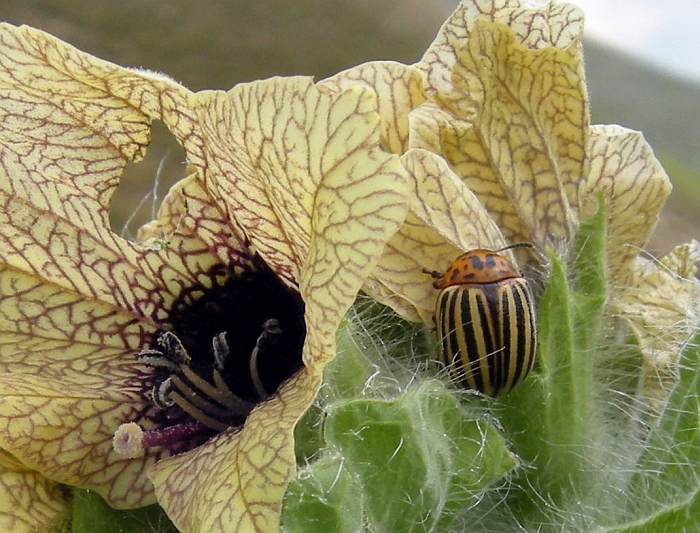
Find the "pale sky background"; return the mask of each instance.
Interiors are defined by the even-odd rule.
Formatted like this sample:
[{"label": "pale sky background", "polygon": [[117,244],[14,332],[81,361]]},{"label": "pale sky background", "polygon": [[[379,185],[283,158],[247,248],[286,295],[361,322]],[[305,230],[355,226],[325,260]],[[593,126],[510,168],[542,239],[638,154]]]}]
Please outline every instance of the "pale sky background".
[{"label": "pale sky background", "polygon": [[585,14],[585,35],[607,43],[672,72],[676,73],[700,83],[700,31],[697,26],[700,22],[700,1],[696,0],[568,0],[583,10]]}]

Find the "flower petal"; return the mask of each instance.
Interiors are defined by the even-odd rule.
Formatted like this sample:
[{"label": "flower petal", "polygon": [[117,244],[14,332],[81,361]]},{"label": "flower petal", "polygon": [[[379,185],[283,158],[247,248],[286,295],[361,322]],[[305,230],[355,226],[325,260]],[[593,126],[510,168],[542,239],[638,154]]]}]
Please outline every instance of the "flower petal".
[{"label": "flower petal", "polygon": [[68,500],[66,492],[59,486],[35,472],[29,471],[9,455],[0,452],[0,530],[7,533],[30,533],[39,531],[47,533],[58,533],[64,531],[68,510]]},{"label": "flower petal", "polygon": [[[432,322],[437,294],[423,269],[442,271],[463,251],[482,247],[499,248],[506,243],[496,224],[474,194],[450,168],[445,160],[426,150],[412,149],[402,156],[402,161],[412,178],[414,188],[410,213],[396,235],[388,242],[381,260],[368,283],[368,291],[378,300],[392,307],[406,318],[415,320],[420,319],[428,324]],[[400,300],[392,295],[400,295]]]},{"label": "flower petal", "polygon": [[[388,189],[403,173],[395,157],[379,152],[376,99],[368,89],[356,87],[337,93],[319,90],[308,77],[274,79],[236,86],[230,92],[203,92],[195,96],[197,114],[200,118],[201,137],[195,144],[191,137],[182,140],[191,162],[200,168],[205,185],[227,209],[227,214],[243,227],[256,250],[271,267],[291,285],[296,285],[302,276],[300,269],[310,254],[314,217],[328,205],[321,204],[316,189],[325,189],[321,183],[343,175],[351,183],[356,179],[353,174],[370,175],[376,172],[386,174]],[[192,145],[200,143],[199,153],[192,153]],[[352,212],[339,210],[335,213],[347,217]],[[354,199],[337,197],[347,203]]]},{"label": "flower petal", "polygon": [[[208,136],[205,145],[213,152],[207,164],[208,186],[219,190],[221,201],[240,214],[246,199],[258,202],[283,228],[270,227],[272,241],[266,239],[264,226],[252,226],[261,244],[255,246],[261,254],[269,248],[270,263],[277,268],[278,250],[292,249],[294,257],[280,259],[298,270],[300,292],[304,301],[307,333],[303,356],[306,367],[250,415],[240,433],[225,433],[198,450],[160,462],[151,472],[160,502],[183,531],[211,531],[213,527],[250,527],[260,531],[276,531],[283,489],[294,470],[293,431],[297,419],[309,407],[319,387],[323,367],[335,354],[335,335],[338,324],[381,254],[385,244],[404,219],[408,207],[406,174],[397,157],[380,149],[380,122],[373,93],[359,87],[329,95],[312,87],[308,79],[300,78],[246,85],[227,93],[204,94],[198,102],[201,107],[207,100],[213,109],[199,112],[213,121],[203,127]],[[245,122],[246,129],[229,122],[230,129],[214,128],[214,117],[223,110]],[[223,156],[230,153],[240,166],[247,156],[256,162],[246,174]],[[245,147],[234,147],[236,127],[247,142]],[[275,124],[268,124],[272,110],[277,110]],[[286,127],[283,118],[295,119]],[[209,516],[202,526],[202,512]]]},{"label": "flower petal", "polygon": [[669,392],[663,389],[675,382],[679,353],[700,327],[700,282],[697,278],[697,265],[700,260],[700,245],[696,240],[677,247],[659,260],[638,259],[628,285],[621,289],[614,299],[613,309],[625,319],[639,343],[644,360],[644,373],[646,377],[642,394],[652,399],[659,399],[659,408]]},{"label": "flower petal", "polygon": [[113,452],[111,442],[115,430],[122,422],[135,418],[143,408],[144,401],[124,393],[119,396],[108,389],[102,392],[88,386],[19,374],[4,374],[0,382],[2,401],[0,405],[3,415],[0,419],[0,448],[12,453],[28,469],[35,470],[50,479],[74,486],[93,488],[113,506],[119,508],[131,508],[153,502],[152,488],[145,478],[145,471],[161,454],[152,454],[139,461],[129,461]]},{"label": "flower petal", "polygon": [[[493,215],[511,241],[532,241],[545,245],[551,237],[570,236],[574,230],[578,208],[578,182],[584,173],[587,112],[580,51],[581,13],[570,6],[550,6],[541,10],[520,9],[518,2],[503,3],[481,2],[461,5],[442,30],[420,64],[408,67],[386,62],[373,62],[350,69],[320,83],[335,90],[360,84],[376,90],[383,123],[383,143],[398,154],[417,147],[446,158],[450,165],[432,162],[416,185],[415,196],[431,198],[430,189],[451,189],[438,205],[428,207],[433,216],[454,210],[453,222],[433,218],[419,205],[414,205],[401,230],[388,244],[380,264],[365,289],[409,319],[430,318],[435,296],[422,269],[442,269],[466,248],[501,246],[505,240],[489,216]],[[455,171],[467,185],[456,189],[452,181]],[[524,126],[510,130],[515,115]],[[415,76],[416,71],[424,73],[428,87]],[[511,30],[502,25],[488,22],[511,24]],[[554,116],[562,118],[559,122],[550,120]],[[430,156],[422,155],[421,165]]]},{"label": "flower petal", "polygon": [[588,150],[590,161],[590,167],[586,182],[583,186],[582,197],[586,203],[582,206],[582,217],[591,216],[597,208],[596,192],[602,192],[605,198],[608,215],[608,262],[614,282],[620,286],[628,286],[634,260],[649,238],[655,226],[662,208],[671,191],[671,182],[641,133],[614,125],[592,126]]},{"label": "flower petal", "polygon": [[[148,403],[144,395],[143,377],[134,356],[167,316],[166,310],[184,287],[210,282],[205,272],[216,263],[230,263],[236,256],[232,247],[241,241],[237,229],[222,222],[221,210],[201,207],[212,202],[200,186],[184,182],[169,199],[163,212],[176,213],[176,196],[191,209],[186,214],[180,209],[168,230],[169,246],[155,247],[153,241],[139,245],[120,239],[108,227],[108,205],[127,159],[140,159],[148,140],[149,116],[116,94],[123,91],[150,109],[153,101],[186,103],[188,92],[165,78],[129,71],[91,57],[38,30],[0,26],[0,118],[4,126],[0,142],[0,369],[0,445],[25,465],[58,482],[95,489],[115,507],[131,507],[153,501],[152,487],[145,476],[145,468],[165,453],[151,453],[136,461],[127,461],[112,452],[111,438],[118,425],[141,416]],[[140,90],[135,81],[145,79],[162,90],[159,99]]]},{"label": "flower petal", "polygon": [[[79,53],[35,31],[3,25],[1,31],[0,119],[3,124],[0,176],[0,280],[2,286],[0,332],[1,446],[23,463],[60,482],[93,487],[116,505],[133,505],[153,495],[143,475],[131,494],[113,492],[109,485],[121,475],[133,482],[143,465],[128,465],[109,452],[110,424],[125,413],[138,411],[144,405],[127,378],[134,375],[134,361],[120,356],[140,343],[147,324],[137,325],[137,307],[154,313],[153,302],[142,301],[156,286],[145,274],[133,249],[108,229],[107,206],[127,157],[139,157],[148,138],[147,118],[106,93],[88,72]],[[107,77],[114,71],[104,64],[95,65],[98,74]],[[64,67],[80,71],[80,75],[66,74]]]},{"label": "flower petal", "polygon": [[424,92],[422,75],[418,69],[400,63],[385,61],[377,61],[363,64],[339,73],[320,82],[319,86],[330,88],[336,92],[357,85],[368,87],[377,94],[378,108],[382,123],[381,138],[383,147],[392,153],[402,154],[408,149],[409,133],[409,127],[408,118],[410,111],[426,100]]},{"label": "flower petal", "polygon": [[[409,182],[407,174],[397,155],[388,153],[380,148],[380,120],[375,108],[376,100],[371,92],[358,88],[349,91],[349,95],[358,99],[357,107],[361,110],[360,117],[349,119],[342,129],[357,130],[352,138],[346,133],[333,138],[325,148],[324,159],[343,159],[342,164],[333,165],[322,177],[315,199],[313,209],[311,246],[301,271],[300,292],[306,304],[307,340],[304,353],[304,364],[322,366],[335,356],[335,335],[341,319],[354,301],[361,287],[378,262],[386,244],[405,219],[409,205]],[[355,144],[354,135],[360,136],[361,144]]]},{"label": "flower petal", "polygon": [[[587,100],[580,43],[582,15],[574,6],[548,7],[541,10],[514,9],[515,3],[488,10],[489,1],[477,6],[463,4],[446,24],[420,65],[426,73],[429,88],[435,91],[433,105],[413,112],[423,117],[416,122],[416,137],[439,139],[440,144],[429,149],[444,155],[499,223],[509,241],[531,241],[542,246],[551,240],[572,237],[577,221],[579,180],[585,174],[588,119]],[[435,112],[435,103],[448,115]],[[508,22],[510,28],[499,22]]]},{"label": "flower petal", "polygon": [[242,431],[238,432],[231,431],[218,435],[206,445],[189,452],[158,463],[149,474],[156,488],[158,498],[179,530],[188,533],[223,531],[245,531],[272,532],[278,531],[282,497],[288,480],[295,470],[293,430],[298,419],[313,401],[321,382],[321,372],[304,369],[283,385],[277,394],[254,410],[249,416]]},{"label": "flower petal", "polygon": [[483,22],[491,22],[507,26],[513,31],[518,43],[531,50],[553,46],[564,49],[580,40],[584,14],[572,4],[554,4],[547,2],[545,6],[539,9],[532,9],[522,6],[521,0],[480,0],[471,2],[462,2],[443,25],[438,34],[423,56],[421,63],[427,66],[428,85],[441,92],[450,92],[453,81],[453,72],[460,51],[468,41],[477,24]]}]

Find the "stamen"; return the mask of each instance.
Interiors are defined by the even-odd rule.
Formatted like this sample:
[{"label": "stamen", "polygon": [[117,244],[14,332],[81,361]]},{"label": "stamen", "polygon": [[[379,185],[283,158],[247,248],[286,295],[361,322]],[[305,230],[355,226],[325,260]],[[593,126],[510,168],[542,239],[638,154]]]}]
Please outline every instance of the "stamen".
[{"label": "stamen", "polygon": [[171,397],[176,405],[186,413],[196,420],[208,427],[217,431],[221,432],[227,429],[229,425],[210,417],[195,407],[181,396],[177,391],[172,391]]},{"label": "stamen", "polygon": [[272,339],[283,332],[280,327],[279,321],[275,319],[268,319],[263,324],[263,330],[257,340],[249,362],[249,369],[253,384],[259,397],[262,399],[269,397],[269,395],[265,389],[258,372],[257,358],[264,344],[268,344],[272,343]]},{"label": "stamen", "polygon": [[178,364],[189,365],[191,359],[178,337],[174,333],[167,331],[160,335],[157,341],[158,345],[163,348],[163,355],[170,360]]},{"label": "stamen", "polygon": [[[215,433],[241,426],[255,406],[269,397],[283,380],[302,366],[301,353],[305,331],[303,318],[304,304],[297,292],[289,289],[260,258],[252,257],[246,262],[234,261],[232,265],[215,264],[208,272],[208,278],[182,289],[168,311],[167,325],[158,331],[148,347],[137,353],[137,360],[149,373],[143,384],[151,385],[152,403],[135,421],[143,425],[142,447],[167,446],[174,454],[197,446]],[[137,431],[130,426],[119,431],[120,445],[129,455],[137,452],[127,450],[130,444],[139,449]],[[269,318],[271,310],[276,318]]]},{"label": "stamen", "polygon": [[214,367],[218,370],[223,370],[226,358],[227,358],[230,352],[227,340],[227,332],[221,332],[215,336],[212,340],[214,359]]},{"label": "stamen", "polygon": [[171,378],[174,388],[179,391],[186,400],[199,409],[210,415],[224,418],[230,414],[226,409],[221,408],[201,397],[177,376],[171,376]]},{"label": "stamen", "polygon": [[183,366],[181,369],[183,375],[195,386],[207,396],[231,410],[236,410],[243,406],[247,407],[246,413],[250,412],[254,406],[254,404],[243,400],[234,394],[227,387],[226,391],[218,389],[202,378],[188,367]]},{"label": "stamen", "polygon": [[167,378],[162,381],[155,383],[152,389],[152,397],[154,405],[161,410],[165,410],[174,405],[174,404],[170,396],[173,389],[171,378]]},{"label": "stamen", "polygon": [[141,364],[154,368],[162,368],[174,372],[179,368],[178,364],[172,361],[160,351],[147,349],[148,350],[143,350],[137,354],[137,361]]},{"label": "stamen", "polygon": [[214,370],[213,375],[214,381],[217,388],[223,395],[222,400],[225,397],[228,402],[227,406],[232,413],[242,416],[247,416],[253,408],[255,404],[242,399],[233,393],[225,382],[223,378],[218,370]]}]

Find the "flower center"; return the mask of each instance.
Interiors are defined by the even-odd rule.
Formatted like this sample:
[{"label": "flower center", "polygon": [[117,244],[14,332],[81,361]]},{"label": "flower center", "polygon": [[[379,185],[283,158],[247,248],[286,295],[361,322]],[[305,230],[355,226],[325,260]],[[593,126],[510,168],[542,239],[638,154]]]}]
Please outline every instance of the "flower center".
[{"label": "flower center", "polygon": [[218,266],[209,270],[211,284],[191,287],[182,291],[171,307],[168,327],[156,332],[149,347],[138,353],[138,361],[148,367],[151,378],[150,398],[154,407],[144,417],[156,423],[161,428],[145,433],[143,445],[167,445],[173,440],[200,440],[203,435],[224,431],[229,427],[242,425],[250,411],[276,391],[279,385],[302,367],[302,348],[305,336],[304,305],[298,293],[288,288],[260,258],[256,257],[243,267]]}]

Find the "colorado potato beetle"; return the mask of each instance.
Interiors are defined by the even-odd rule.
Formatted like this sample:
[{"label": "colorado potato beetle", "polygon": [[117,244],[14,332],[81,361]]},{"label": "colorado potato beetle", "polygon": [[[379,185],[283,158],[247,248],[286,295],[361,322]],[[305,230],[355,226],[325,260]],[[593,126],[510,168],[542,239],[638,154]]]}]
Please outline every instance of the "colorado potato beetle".
[{"label": "colorado potato beetle", "polygon": [[494,251],[483,249],[472,250],[458,257],[443,274],[436,271],[425,271],[436,279],[432,286],[440,290],[436,303],[435,322],[439,343],[439,359],[448,369],[453,380],[462,387],[476,390],[493,397],[498,397],[510,391],[525,378],[533,366],[537,344],[536,318],[533,295],[529,284],[512,262],[498,254],[508,249],[522,246],[533,247],[527,243],[520,243]]}]

